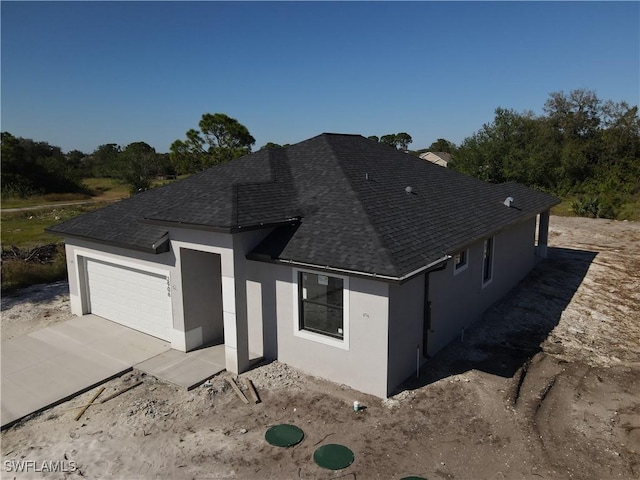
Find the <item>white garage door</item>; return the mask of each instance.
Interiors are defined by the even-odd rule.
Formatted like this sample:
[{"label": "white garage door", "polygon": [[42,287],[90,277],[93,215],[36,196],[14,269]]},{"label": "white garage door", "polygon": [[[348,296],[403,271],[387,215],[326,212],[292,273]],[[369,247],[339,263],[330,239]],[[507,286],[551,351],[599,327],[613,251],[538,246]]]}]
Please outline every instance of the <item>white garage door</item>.
[{"label": "white garage door", "polygon": [[90,312],[94,314],[170,342],[172,326],[172,317],[171,300],[168,289],[169,283],[166,276],[120,266],[92,259],[87,259],[86,263],[88,283],[88,293]]}]

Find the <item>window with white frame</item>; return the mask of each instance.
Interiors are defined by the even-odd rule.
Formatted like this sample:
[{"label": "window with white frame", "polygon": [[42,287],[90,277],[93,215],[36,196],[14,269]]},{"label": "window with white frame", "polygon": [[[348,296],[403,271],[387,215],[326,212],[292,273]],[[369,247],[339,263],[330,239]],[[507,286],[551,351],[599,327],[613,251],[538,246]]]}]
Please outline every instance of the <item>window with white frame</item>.
[{"label": "window with white frame", "polygon": [[322,343],[348,349],[348,277],[321,274],[313,272],[294,270],[294,277],[296,285],[295,314],[295,335]]},{"label": "window with white frame", "polygon": [[484,241],[483,248],[483,257],[482,282],[483,286],[491,282],[493,275],[493,263],[494,237],[490,237]]},{"label": "window with white frame", "polygon": [[468,267],[468,250],[464,250],[459,252],[454,255],[454,274],[459,273],[464,270]]}]

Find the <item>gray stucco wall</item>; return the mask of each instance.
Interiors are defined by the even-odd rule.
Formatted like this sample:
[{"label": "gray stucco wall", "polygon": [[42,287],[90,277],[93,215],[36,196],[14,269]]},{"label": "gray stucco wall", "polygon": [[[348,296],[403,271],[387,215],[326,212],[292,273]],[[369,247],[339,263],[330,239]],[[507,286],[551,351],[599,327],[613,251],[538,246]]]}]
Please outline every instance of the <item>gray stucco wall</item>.
[{"label": "gray stucco wall", "polygon": [[218,343],[224,343],[222,295],[221,258],[219,254],[198,251],[184,248],[180,248],[182,279],[182,289],[185,331],[201,328],[203,344]]},{"label": "gray stucco wall", "polygon": [[348,385],[360,391],[382,397],[387,396],[388,294],[388,284],[381,282],[357,278],[349,278],[349,333],[348,349],[325,344],[295,335],[297,324],[294,311],[294,302],[298,300],[293,281],[293,273],[292,268],[279,267],[272,270],[276,286],[277,351],[279,360],[310,374]]},{"label": "gray stucco wall", "polygon": [[246,291],[247,305],[247,319],[249,330],[249,350],[251,354],[261,355],[268,360],[278,360],[278,348],[277,333],[278,329],[276,299],[276,285],[281,282],[289,282],[291,275],[291,268],[284,266],[273,264],[251,261],[247,266]]},{"label": "gray stucco wall", "polygon": [[523,279],[535,264],[535,247],[534,243],[536,220],[533,218],[495,236],[493,255],[493,277],[491,282],[484,286],[482,280],[483,240],[469,247],[468,267],[454,276],[453,261],[449,261],[446,270],[430,273],[430,299],[432,303],[431,316],[431,329],[428,333],[428,354],[432,355],[456,338],[460,337],[462,330],[480,318],[483,312],[496,301],[505,295]]},{"label": "gray stucco wall", "polygon": [[[235,297],[235,319],[239,365],[238,370],[242,371],[248,368],[250,358],[255,355],[263,355],[262,339],[261,311],[252,307],[257,300],[256,295],[261,293],[264,280],[260,275],[256,276],[253,272],[257,263],[246,259],[246,255],[265,237],[270,233],[273,229],[262,229],[233,234],[234,285]],[[251,282],[252,277],[255,281]]]},{"label": "gray stucco wall", "polygon": [[424,273],[402,285],[389,285],[389,304],[388,383],[387,394],[391,395],[396,387],[416,371],[417,361],[423,362],[423,339],[422,335],[424,314]]}]

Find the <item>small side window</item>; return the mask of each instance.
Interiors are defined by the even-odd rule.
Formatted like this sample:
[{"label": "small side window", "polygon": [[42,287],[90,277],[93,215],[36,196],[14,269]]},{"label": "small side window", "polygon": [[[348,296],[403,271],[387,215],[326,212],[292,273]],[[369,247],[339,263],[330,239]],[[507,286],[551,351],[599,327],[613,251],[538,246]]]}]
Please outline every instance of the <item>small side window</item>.
[{"label": "small side window", "polygon": [[454,255],[454,274],[458,274],[466,269],[468,265],[468,250],[463,250],[465,251],[461,251]]},{"label": "small side window", "polygon": [[483,247],[483,264],[482,285],[485,286],[489,284],[492,280],[493,274],[493,262],[494,238],[492,237],[485,240]]}]

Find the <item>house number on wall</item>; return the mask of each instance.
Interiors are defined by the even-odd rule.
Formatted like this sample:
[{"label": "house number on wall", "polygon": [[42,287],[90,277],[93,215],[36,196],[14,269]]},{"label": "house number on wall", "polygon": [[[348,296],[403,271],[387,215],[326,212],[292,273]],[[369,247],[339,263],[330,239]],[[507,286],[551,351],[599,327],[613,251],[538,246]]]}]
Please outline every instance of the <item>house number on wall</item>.
[{"label": "house number on wall", "polygon": [[170,280],[167,276],[167,296],[170,297],[171,297],[171,289]]}]

